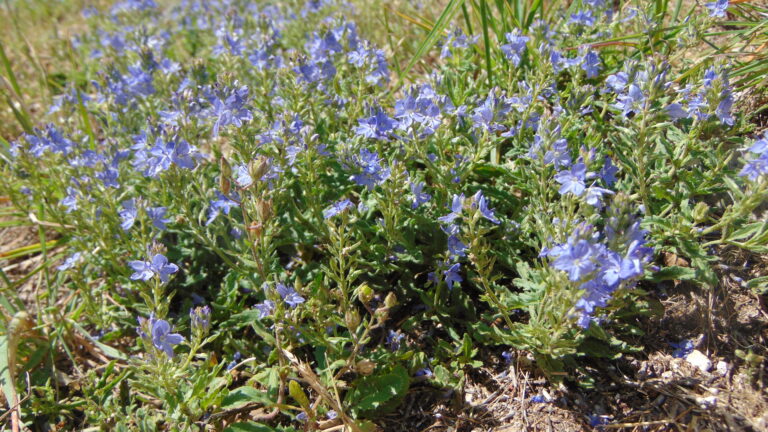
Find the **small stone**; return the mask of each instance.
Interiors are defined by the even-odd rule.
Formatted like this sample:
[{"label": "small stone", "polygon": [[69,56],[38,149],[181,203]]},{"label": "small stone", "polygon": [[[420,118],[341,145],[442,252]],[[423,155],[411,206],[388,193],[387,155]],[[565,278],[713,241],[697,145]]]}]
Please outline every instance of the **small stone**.
[{"label": "small stone", "polygon": [[686,361],[699,369],[703,372],[708,372],[712,367],[712,363],[700,350],[694,350],[686,356]]},{"label": "small stone", "polygon": [[728,370],[729,367],[727,362],[721,360],[721,361],[718,362],[716,366],[716,370],[720,375],[724,376],[727,374]]},{"label": "small stone", "polygon": [[710,397],[697,398],[696,400],[698,405],[703,409],[709,409],[714,408],[717,404],[717,397],[713,396],[708,396]]}]

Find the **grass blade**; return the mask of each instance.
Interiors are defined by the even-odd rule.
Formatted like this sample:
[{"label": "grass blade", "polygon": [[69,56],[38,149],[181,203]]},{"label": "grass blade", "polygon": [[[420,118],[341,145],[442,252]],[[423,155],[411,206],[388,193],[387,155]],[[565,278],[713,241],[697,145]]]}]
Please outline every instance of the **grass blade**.
[{"label": "grass blade", "polygon": [[451,0],[442,12],[438,19],[435,23],[427,36],[422,42],[414,55],[404,70],[402,75],[406,76],[417,62],[433,47],[459,9],[465,0]]}]

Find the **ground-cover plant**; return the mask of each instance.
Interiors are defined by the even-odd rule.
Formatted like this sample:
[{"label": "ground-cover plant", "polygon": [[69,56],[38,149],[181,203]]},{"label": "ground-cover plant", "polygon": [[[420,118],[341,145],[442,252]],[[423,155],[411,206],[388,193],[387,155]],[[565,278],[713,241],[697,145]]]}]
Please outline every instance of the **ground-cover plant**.
[{"label": "ground-cover plant", "polygon": [[[414,381],[459,390],[469,370],[481,365],[478,349],[532,353],[536,368],[554,382],[590,383],[583,362],[593,357],[613,358],[637,349],[638,321],[659,308],[650,294],[659,280],[687,280],[710,286],[716,285],[711,247],[726,244],[765,254],[768,225],[755,214],[768,195],[768,144],[733,107],[738,101],[728,62],[717,58],[691,69],[681,54],[721,17],[722,1],[689,10],[687,22],[674,10],[674,32],[663,31],[672,13],[656,3],[572,2],[567,9],[540,9],[541,1],[515,9],[511,2],[470,2],[452,1],[407,65],[392,38],[370,42],[368,23],[355,21],[355,5],[330,0],[269,2],[125,0],[82,11],[89,29],[70,42],[80,67],[35,126],[19,111],[26,133],[2,143],[2,193],[38,226],[44,263],[18,282],[4,275],[5,350],[26,362],[5,368],[8,400],[25,385],[21,371],[29,371],[30,395],[15,415],[24,424],[65,422],[79,428],[191,430],[206,426],[236,430],[373,429],[376,418],[396,408]],[[668,265],[658,258],[663,252],[686,258],[691,265]],[[16,290],[31,277],[36,277],[33,301]],[[77,386],[58,382],[61,368],[75,370]],[[765,279],[744,282],[759,290]]]}]

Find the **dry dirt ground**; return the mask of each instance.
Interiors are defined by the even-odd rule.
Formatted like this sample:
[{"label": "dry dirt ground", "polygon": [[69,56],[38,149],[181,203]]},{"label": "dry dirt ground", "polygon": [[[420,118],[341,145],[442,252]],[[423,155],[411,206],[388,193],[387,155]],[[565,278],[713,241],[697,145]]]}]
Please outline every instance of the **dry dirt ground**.
[{"label": "dry dirt ground", "polygon": [[[749,255],[732,248],[718,251],[722,261],[717,265],[722,283],[711,292],[681,283],[656,286],[652,293],[664,306],[663,316],[641,323],[646,334],[639,341],[645,348],[640,354],[626,355],[619,360],[592,362],[586,367],[596,382],[594,388],[587,389],[573,382],[555,387],[534,372],[525,353],[517,353],[516,360],[508,365],[495,353],[485,353],[485,367],[472,373],[461,395],[423,385],[414,387],[399,410],[381,423],[386,431],[478,432],[549,431],[768,431],[768,390],[765,373],[766,339],[768,335],[768,316],[765,305],[766,298],[742,286],[742,281],[768,273],[768,257]],[[682,358],[675,358],[670,343],[688,339],[711,361],[711,370],[704,372]],[[550,402],[537,403],[531,400],[533,395],[546,396]]]}]

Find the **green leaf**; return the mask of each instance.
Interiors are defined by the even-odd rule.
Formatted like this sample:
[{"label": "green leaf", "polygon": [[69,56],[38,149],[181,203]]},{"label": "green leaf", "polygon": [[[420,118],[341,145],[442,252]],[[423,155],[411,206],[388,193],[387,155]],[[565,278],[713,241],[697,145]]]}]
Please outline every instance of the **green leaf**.
[{"label": "green leaf", "polygon": [[235,423],[224,429],[224,432],[297,432],[297,429],[290,427],[280,427],[274,428],[260,423],[252,422],[238,422],[240,423]]},{"label": "green leaf", "polygon": [[298,382],[292,379],[289,383],[289,393],[294,400],[306,411],[311,411],[309,399],[306,394],[303,390]]},{"label": "green leaf", "polygon": [[114,359],[127,360],[128,357],[124,354],[116,349],[99,341],[93,337],[77,323],[73,323],[74,327],[86,338],[92,343],[98,347],[105,355]]},{"label": "green leaf", "polygon": [[652,281],[657,282],[668,280],[695,280],[696,272],[693,268],[676,266],[671,266],[662,269],[652,274],[648,279]]},{"label": "green leaf", "polygon": [[768,276],[764,276],[753,279],[746,283],[748,287],[755,290],[759,292],[765,292],[768,288]]},{"label": "green leaf", "polygon": [[267,342],[271,345],[275,345],[275,339],[271,332],[267,330],[265,326],[261,322],[259,316],[259,311],[255,309],[249,309],[230,317],[225,324],[225,325],[239,328],[245,325],[251,325],[255,332]]},{"label": "green leaf", "polygon": [[751,236],[759,232],[766,227],[767,223],[765,222],[756,222],[754,223],[748,224],[741,228],[735,231],[728,237],[728,241],[734,241],[743,239]]},{"label": "green leaf", "polygon": [[345,399],[345,405],[349,407],[351,413],[355,416],[362,414],[370,415],[378,409],[381,413],[390,407],[394,407],[403,398],[409,387],[409,376],[407,370],[402,366],[398,365],[391,370],[383,374],[367,376],[357,380],[354,383],[354,387],[347,395]]},{"label": "green leaf", "polygon": [[221,405],[222,409],[231,409],[240,407],[250,403],[257,402],[262,404],[265,406],[272,406],[274,403],[269,397],[266,392],[263,392],[253,387],[247,386],[243,386],[231,391],[224,397]]},{"label": "green leaf", "polygon": [[9,407],[12,407],[16,396],[16,391],[15,386],[8,362],[8,336],[7,334],[0,337],[0,386],[2,386],[2,390],[5,398],[8,402]]}]

